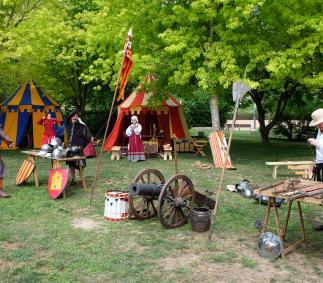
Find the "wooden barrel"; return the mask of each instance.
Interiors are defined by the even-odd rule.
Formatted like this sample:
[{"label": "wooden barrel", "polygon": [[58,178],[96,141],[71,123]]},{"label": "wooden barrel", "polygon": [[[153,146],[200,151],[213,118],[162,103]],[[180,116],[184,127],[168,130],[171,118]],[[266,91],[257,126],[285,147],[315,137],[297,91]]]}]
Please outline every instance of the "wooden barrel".
[{"label": "wooden barrel", "polygon": [[193,208],[191,220],[192,228],[193,231],[198,232],[204,232],[209,230],[211,219],[211,214],[210,209],[201,207],[197,207],[199,208]]}]

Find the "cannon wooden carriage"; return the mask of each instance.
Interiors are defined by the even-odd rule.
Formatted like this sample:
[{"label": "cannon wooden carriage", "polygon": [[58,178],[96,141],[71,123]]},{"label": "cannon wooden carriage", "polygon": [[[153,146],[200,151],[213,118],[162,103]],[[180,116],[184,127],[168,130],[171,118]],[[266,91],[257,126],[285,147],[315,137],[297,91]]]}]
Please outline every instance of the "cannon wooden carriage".
[{"label": "cannon wooden carriage", "polygon": [[194,206],[206,206],[211,209],[214,209],[215,205],[215,201],[204,195],[194,190],[194,186],[191,180],[186,175],[178,174],[175,175],[166,181],[161,172],[155,169],[145,169],[134,178],[129,190],[129,205],[131,214],[137,219],[144,220],[157,216],[159,219],[162,225],[168,229],[179,227],[187,223]]}]

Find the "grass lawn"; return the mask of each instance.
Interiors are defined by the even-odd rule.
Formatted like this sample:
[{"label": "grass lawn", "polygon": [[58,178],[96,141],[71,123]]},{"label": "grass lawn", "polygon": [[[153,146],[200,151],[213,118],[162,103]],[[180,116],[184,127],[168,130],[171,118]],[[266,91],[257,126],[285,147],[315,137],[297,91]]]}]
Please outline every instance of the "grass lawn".
[{"label": "grass lawn", "polygon": [[[0,200],[0,282],[194,282],[323,282],[323,276],[323,232],[314,232],[311,225],[314,218],[323,216],[323,207],[304,205],[304,212],[308,243],[307,248],[301,248],[289,255],[286,260],[280,259],[272,262],[262,258],[258,254],[256,245],[259,232],[253,228],[258,214],[258,206],[254,201],[224,190],[214,231],[212,244],[208,245],[206,233],[193,233],[190,224],[173,230],[166,230],[159,222],[157,218],[145,221],[130,220],[119,223],[108,222],[103,219],[104,199],[104,191],[116,189],[127,190],[133,178],[140,171],[146,168],[155,168],[160,170],[168,180],[174,173],[173,162],[155,158],[139,163],[130,163],[124,158],[119,161],[110,161],[110,154],[104,154],[102,170],[91,208],[89,204],[89,193],[78,187],[68,188],[66,198],[55,201],[51,200],[47,192],[47,183],[50,166],[49,160],[38,159],[37,163],[42,187],[35,189],[32,176],[26,185],[19,187],[13,186],[20,164],[26,156],[18,151],[1,151],[7,168],[7,175],[4,180],[5,191],[11,194],[13,198]],[[271,183],[291,177],[290,172],[283,167],[278,173],[279,179],[274,181],[271,176],[272,168],[265,165],[265,161],[292,160],[311,160],[312,156],[308,146],[304,143],[275,140],[269,145],[262,145],[257,134],[246,132],[235,132],[232,146],[231,157],[236,170],[226,172],[224,185],[237,183],[245,178],[258,185]],[[179,171],[191,178],[197,191],[214,190],[219,184],[220,169],[198,169],[192,166],[196,160],[212,164],[212,154],[207,150],[208,156],[195,158],[191,153],[179,154]],[[296,240],[300,235],[296,210],[292,210],[288,239]],[[88,165],[85,171],[87,183],[91,187],[96,167],[96,159],[88,160]],[[77,223],[83,220],[93,224],[93,229],[78,228]],[[284,206],[280,208],[282,215],[288,207]],[[261,213],[264,217],[265,207],[261,205]]]}]

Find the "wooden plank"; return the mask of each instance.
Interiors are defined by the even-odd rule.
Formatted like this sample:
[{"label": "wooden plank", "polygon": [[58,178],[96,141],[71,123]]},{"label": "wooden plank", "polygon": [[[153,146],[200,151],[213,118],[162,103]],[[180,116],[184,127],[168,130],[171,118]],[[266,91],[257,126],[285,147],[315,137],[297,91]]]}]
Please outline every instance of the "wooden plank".
[{"label": "wooden plank", "polygon": [[281,165],[315,165],[315,162],[311,161],[281,161],[279,162],[265,162],[266,165],[272,165],[270,166]]}]

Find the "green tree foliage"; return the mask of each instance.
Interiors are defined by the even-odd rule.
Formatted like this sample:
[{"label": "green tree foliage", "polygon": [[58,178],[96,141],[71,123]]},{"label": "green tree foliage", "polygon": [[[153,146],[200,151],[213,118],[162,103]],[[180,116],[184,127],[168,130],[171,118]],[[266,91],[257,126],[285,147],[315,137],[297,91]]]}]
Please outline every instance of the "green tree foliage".
[{"label": "green tree foliage", "polygon": [[[247,81],[253,88],[250,96],[257,106],[263,141],[267,143],[270,130],[282,119],[288,103],[294,104],[294,97],[303,96],[306,102],[312,99],[311,93],[319,92],[322,84],[322,3],[318,0],[243,0],[135,0],[131,1],[117,0],[106,1],[102,0],[30,1],[4,0],[0,2],[1,11],[0,29],[0,58],[3,63],[0,68],[1,87],[32,78],[47,89],[50,94],[69,108],[73,105],[82,111],[104,113],[110,104],[122,57],[122,49],[129,27],[133,27],[133,57],[135,65],[130,77],[127,93],[150,72],[156,75],[159,81],[153,86],[161,97],[171,93],[191,104],[193,96],[197,103],[204,103],[216,97],[230,105],[232,83],[241,79],[246,65],[248,65]],[[304,96],[300,89],[309,89]],[[265,126],[265,119],[269,117],[271,121]]]}]

